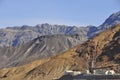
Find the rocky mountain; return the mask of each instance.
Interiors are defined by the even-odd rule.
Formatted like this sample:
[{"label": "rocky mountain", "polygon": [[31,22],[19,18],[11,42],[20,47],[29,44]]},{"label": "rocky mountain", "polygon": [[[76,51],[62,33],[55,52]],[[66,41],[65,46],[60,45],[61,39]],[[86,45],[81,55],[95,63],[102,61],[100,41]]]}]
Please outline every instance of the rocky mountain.
[{"label": "rocky mountain", "polygon": [[25,65],[17,67],[9,68],[7,68],[0,70],[0,80],[20,80],[50,80],[54,79],[59,78],[63,75],[66,70],[76,70],[83,71],[87,69],[88,69],[88,62],[90,59],[91,56],[95,61],[95,63],[94,67],[97,68],[109,69],[113,69],[117,72],[120,72],[120,61],[119,63],[120,57],[120,45],[120,24],[119,24],[114,27],[103,32],[102,32],[84,43],[79,45],[75,47],[70,49],[71,50],[66,51],[63,53],[53,57],[45,59],[35,61]]},{"label": "rocky mountain", "polygon": [[90,38],[98,34],[103,31],[112,27],[115,26],[115,25],[120,23],[120,11],[119,11],[115,13],[114,13],[107,18],[103,23],[104,24],[99,25],[101,26],[91,28],[88,32],[88,33],[87,37]]},{"label": "rocky mountain", "polygon": [[78,34],[74,35],[63,35],[58,34],[56,35],[49,35],[41,36],[29,42],[22,44],[18,46],[12,46],[4,48],[0,48],[0,60],[3,62],[0,62],[0,68],[5,67],[13,66],[17,66],[31,61],[39,59],[51,57],[59,54],[79,44],[82,42],[84,42],[85,39],[83,38],[79,35]]},{"label": "rocky mountain", "polygon": [[0,29],[0,46],[4,47],[9,46],[16,46],[30,41],[33,40],[33,39],[43,35],[47,35],[60,34],[70,35],[73,34],[78,34],[82,36],[81,38],[83,38],[84,37],[86,41],[87,37],[89,31],[90,32],[89,30],[92,28],[94,28],[94,26],[88,27],[79,27],[73,26],[57,25],[52,25],[45,23],[47,24],[43,24],[34,26],[29,26],[25,25],[21,27],[8,27],[4,29]]},{"label": "rocky mountain", "polygon": [[[93,54],[95,60],[100,61],[104,61],[104,58],[102,58],[106,55],[104,54],[108,55],[106,57],[109,59],[105,61],[111,61],[115,60],[115,56],[119,55],[119,51],[120,53],[119,48],[120,48],[119,45],[120,29],[120,24],[119,24],[117,25],[116,26],[109,29],[105,31],[104,31],[97,35],[93,38],[92,38],[78,47],[78,49],[76,51],[81,54],[79,54],[80,56],[83,55],[86,57],[86,60],[90,58],[86,56],[88,56]],[[116,51],[114,50],[115,48],[116,50]],[[114,52],[112,51],[113,49],[114,51]],[[87,53],[86,54],[86,55],[83,54]]]},{"label": "rocky mountain", "polygon": [[120,29],[118,28],[119,29],[115,32],[112,33],[115,33],[112,39],[109,43],[110,44],[106,44],[102,50],[101,56],[100,54],[98,60],[99,61],[113,61],[119,64],[120,64]]},{"label": "rocky mountain", "polygon": [[21,44],[24,43],[28,42],[39,36],[46,35],[61,34],[69,35],[74,34],[78,34],[85,38],[85,40],[92,37],[93,36],[97,34],[102,31],[106,30],[106,29],[115,25],[119,23],[120,23],[120,11],[118,12],[113,14],[105,20],[105,22],[101,25],[97,27],[93,26],[80,27],[74,26],[58,25],[52,25],[47,23],[43,24],[41,24],[34,26],[23,25],[23,26],[8,27],[4,29],[0,29],[0,46],[4,47],[11,46],[16,46]]},{"label": "rocky mountain", "polygon": [[103,31],[106,29],[111,28],[109,27],[115,26],[115,25],[120,23],[120,11],[115,13],[114,13],[108,17],[102,25],[98,26],[98,30]]}]

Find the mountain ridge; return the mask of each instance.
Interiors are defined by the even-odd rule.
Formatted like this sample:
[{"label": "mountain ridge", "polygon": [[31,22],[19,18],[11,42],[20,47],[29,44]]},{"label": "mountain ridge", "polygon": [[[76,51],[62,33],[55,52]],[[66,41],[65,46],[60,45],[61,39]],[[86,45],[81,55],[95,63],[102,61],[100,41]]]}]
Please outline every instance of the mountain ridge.
[{"label": "mountain ridge", "polygon": [[106,30],[106,29],[111,27],[119,23],[120,23],[120,11],[118,12],[117,12],[109,16],[104,22],[104,23],[97,27],[96,26],[92,26],[80,27],[74,26],[58,25],[52,25],[47,23],[43,24],[39,24],[35,26],[31,26],[25,25],[22,26],[8,27],[4,29],[0,29],[0,45],[1,47],[16,46],[21,44],[24,43],[28,42],[39,36],[47,35],[60,34],[69,35],[74,34],[78,34],[82,36],[84,36],[85,39],[88,39],[102,31]]},{"label": "mountain ridge", "polygon": [[[79,28],[75,26],[70,26],[56,25],[44,24],[40,24],[42,25],[37,25],[34,27],[27,26],[25,25],[21,27],[9,27],[5,29],[0,29],[0,45],[3,47],[12,46],[16,46],[21,44],[24,43],[28,42],[34,39],[35,38],[39,37],[40,36],[46,35],[61,34],[69,35],[74,34],[78,34],[82,36],[86,36],[87,35],[86,29],[88,32],[89,28],[87,28],[87,29],[83,27]],[[88,37],[84,37],[86,38]]]}]

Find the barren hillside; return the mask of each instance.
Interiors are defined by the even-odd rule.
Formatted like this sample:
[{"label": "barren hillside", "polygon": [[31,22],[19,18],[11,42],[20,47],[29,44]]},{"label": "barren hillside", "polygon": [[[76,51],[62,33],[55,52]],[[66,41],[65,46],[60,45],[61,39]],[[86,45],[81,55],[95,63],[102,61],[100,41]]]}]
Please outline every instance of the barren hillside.
[{"label": "barren hillside", "polygon": [[101,33],[95,37],[82,44],[71,49],[65,52],[64,53],[51,58],[36,61],[22,66],[12,68],[8,68],[0,70],[0,80],[35,80],[51,80],[55,78],[58,78],[62,76],[66,70],[76,70],[85,71],[83,70],[87,69],[87,63],[89,59],[89,58],[92,54],[96,62],[95,67],[102,67],[113,66],[107,69],[112,68],[118,71],[119,73],[119,66],[117,67],[115,66],[120,64],[119,62],[120,56],[119,58],[120,53],[119,48],[120,50],[120,44],[119,40],[120,34],[120,24],[112,28]]},{"label": "barren hillside", "polygon": [[23,64],[30,62],[34,60],[50,57],[51,57],[64,52],[65,51],[81,43],[82,41],[82,39],[80,35],[44,35],[46,36],[41,36],[27,43],[21,44],[22,45],[12,47],[12,46],[4,48],[0,48],[0,60],[3,62],[0,62],[0,68],[5,67],[17,66]]}]

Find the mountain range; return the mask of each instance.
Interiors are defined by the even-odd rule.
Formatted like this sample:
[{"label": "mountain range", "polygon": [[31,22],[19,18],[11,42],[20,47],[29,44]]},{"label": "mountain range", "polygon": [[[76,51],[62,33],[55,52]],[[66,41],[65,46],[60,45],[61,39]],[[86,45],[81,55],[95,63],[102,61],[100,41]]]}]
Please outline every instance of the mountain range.
[{"label": "mountain range", "polygon": [[120,23],[120,11],[116,13],[114,13],[107,18],[104,23],[97,27],[95,26],[88,26],[84,27],[86,26],[82,27],[73,26],[59,25],[52,25],[47,23],[43,24],[41,24],[34,26],[23,25],[23,26],[8,27],[3,29],[0,29],[0,45],[1,47],[16,46],[30,41],[40,36],[47,35],[62,34],[69,35],[74,34],[78,34],[82,36],[83,39],[83,36],[85,40],[95,35],[100,32],[105,30],[106,29],[115,25],[116,24]]},{"label": "mountain range", "polygon": [[[15,66],[21,65],[34,60],[51,57],[59,54],[64,52],[64,51],[68,50],[73,47],[86,41],[87,41],[88,38],[90,38],[98,32],[102,31],[104,28],[104,30],[109,27],[105,27],[105,24],[109,24],[108,23],[108,21],[114,21],[112,22],[114,23],[110,22],[109,25],[111,25],[111,26],[115,24],[115,22],[119,22],[119,18],[120,12],[118,12],[113,14],[102,24],[103,26],[100,25],[99,27],[92,26],[82,27],[71,26],[59,25],[51,25],[46,23],[46,24],[37,25],[34,27],[25,25],[21,27],[8,27],[4,29],[0,29],[0,47],[1,45],[0,52],[0,60],[3,62],[0,62],[0,68]],[[114,15],[117,19],[115,19],[113,17]],[[102,27],[101,28],[101,29],[98,28]]]},{"label": "mountain range", "polygon": [[87,34],[87,33],[89,30],[90,29],[95,28],[91,26],[92,27],[85,27],[87,28],[83,27],[70,26],[60,25],[51,25],[46,23],[44,24],[38,25],[31,27],[33,26],[29,26],[25,25],[21,27],[8,27],[4,29],[0,29],[0,45],[1,47],[16,46],[21,44],[24,43],[28,42],[34,39],[35,38],[39,37],[40,36],[47,35],[62,34],[69,35],[74,34],[78,34],[82,36],[81,38],[83,38],[84,37],[86,41],[87,37],[86,38]]},{"label": "mountain range", "polygon": [[119,47],[120,41],[120,11],[111,15],[106,19],[104,23],[97,27],[95,26],[78,27],[76,26],[56,25],[52,25],[47,23],[34,26],[31,26],[25,25],[21,27],[19,26],[12,27],[8,27],[3,29],[0,29],[0,61],[1,59],[0,66],[1,70],[0,71],[0,80],[9,80],[7,79],[16,80],[51,80],[54,78],[59,78],[63,75],[66,70],[78,70],[82,71],[88,69],[87,64],[92,54],[96,62],[95,66],[99,68],[102,67],[108,67],[108,69],[113,68],[116,72],[120,72],[120,68],[118,67],[120,58],[120,45]]},{"label": "mountain range", "polygon": [[5,68],[1,70],[0,71],[0,80],[36,80],[51,80],[60,78],[64,74],[66,70],[75,70],[84,71],[89,68],[87,66],[90,56],[93,55],[95,62],[95,67],[98,68],[103,68],[104,70],[105,66],[108,70],[111,69],[115,70],[115,72],[120,72],[119,62],[120,60],[120,24],[117,25],[100,33],[94,37],[81,44],[78,45],[64,52],[63,53],[53,57],[39,60],[37,60],[28,64],[16,67],[9,68]]}]

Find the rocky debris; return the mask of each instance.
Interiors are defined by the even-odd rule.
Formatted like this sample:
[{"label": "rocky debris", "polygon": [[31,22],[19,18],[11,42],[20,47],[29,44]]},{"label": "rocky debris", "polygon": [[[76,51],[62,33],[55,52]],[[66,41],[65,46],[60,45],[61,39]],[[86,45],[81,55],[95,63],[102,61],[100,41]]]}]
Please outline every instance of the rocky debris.
[{"label": "rocky debris", "polygon": [[29,42],[22,44],[18,46],[14,46],[14,47],[12,46],[4,48],[0,48],[0,60],[3,62],[0,62],[0,68],[5,67],[17,66],[37,59],[41,59],[50,57],[55,56],[77,45],[82,43],[83,41],[84,43],[84,39],[79,35],[78,34],[74,35],[64,35],[60,34],[62,35],[49,35],[41,36]]}]

